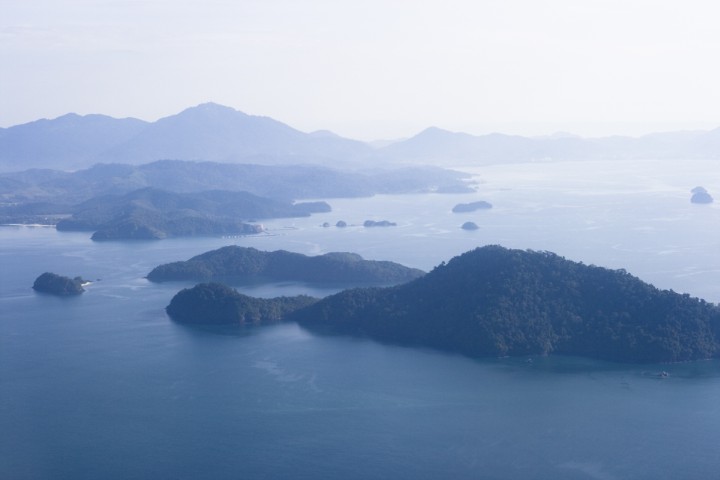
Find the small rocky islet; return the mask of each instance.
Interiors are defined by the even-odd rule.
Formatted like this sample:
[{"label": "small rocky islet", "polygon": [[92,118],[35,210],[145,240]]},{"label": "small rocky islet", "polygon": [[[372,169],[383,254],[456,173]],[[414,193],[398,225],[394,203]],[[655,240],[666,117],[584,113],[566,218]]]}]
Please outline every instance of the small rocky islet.
[{"label": "small rocky islet", "polygon": [[32,287],[35,291],[60,296],[73,296],[82,294],[86,290],[82,287],[88,283],[79,276],[72,278],[60,275],[50,272],[45,272],[36,278]]},{"label": "small rocky islet", "polygon": [[698,204],[709,204],[714,202],[713,198],[703,186],[697,186],[691,190],[691,203]]}]

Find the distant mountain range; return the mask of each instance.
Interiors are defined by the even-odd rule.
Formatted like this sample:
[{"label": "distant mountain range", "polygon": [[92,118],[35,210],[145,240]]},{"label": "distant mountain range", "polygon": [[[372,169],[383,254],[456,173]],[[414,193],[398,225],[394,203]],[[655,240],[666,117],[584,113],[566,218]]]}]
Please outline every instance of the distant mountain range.
[{"label": "distant mountain range", "polygon": [[720,307],[702,300],[667,290],[660,290],[622,270],[612,270],[571,261],[552,253],[517,250],[491,245],[472,250],[454,258],[414,281],[395,287],[377,289],[350,289],[328,297],[287,317],[312,330],[362,336],[385,342],[434,348],[472,356],[526,355],[556,353],[635,363],[652,362],[675,362],[720,356]]},{"label": "distant mountain range", "polygon": [[376,151],[375,155],[398,162],[414,161],[427,164],[466,165],[518,162],[603,159],[720,158],[720,128],[710,131],[691,131],[658,133],[637,137],[616,136],[600,138],[586,138],[564,135],[536,138],[498,134],[476,136],[464,133],[456,133],[432,127],[409,139],[389,145]]},{"label": "distant mountain range", "polygon": [[720,158],[720,130],[658,133],[635,138],[618,136],[601,138],[584,138],[568,135],[533,138],[500,134],[477,136],[430,127],[411,138],[379,147],[339,136],[327,131],[304,133],[272,118],[248,115],[229,107],[207,102],[153,122],[131,119],[117,119],[102,115],[84,115],[69,114],[50,120],[44,119],[7,128],[0,128],[0,171],[18,171],[33,168],[51,168],[61,170],[77,170],[98,163],[142,164],[164,159],[263,164],[267,165],[318,164],[334,167],[385,165],[389,162],[453,165],[555,160],[658,158]]},{"label": "distant mountain range", "polygon": [[321,163],[330,165],[370,153],[373,149],[365,143],[340,137],[327,132],[303,133],[271,118],[249,115],[225,106],[207,102],[154,122],[146,122],[135,119],[116,119],[101,115],[82,115],[70,114],[51,120],[44,119],[0,130],[0,171],[12,171],[33,168],[73,169],[84,168],[96,163],[121,163],[140,164],[163,159],[273,164],[302,163]]}]

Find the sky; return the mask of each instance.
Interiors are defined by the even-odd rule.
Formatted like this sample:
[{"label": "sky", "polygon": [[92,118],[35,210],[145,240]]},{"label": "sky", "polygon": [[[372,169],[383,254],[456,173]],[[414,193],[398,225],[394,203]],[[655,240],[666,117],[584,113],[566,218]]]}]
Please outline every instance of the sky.
[{"label": "sky", "polygon": [[153,121],[210,100],[255,115],[269,116],[306,132],[324,129],[352,138],[367,140],[409,137],[430,126],[476,134],[495,132],[538,136],[560,131],[589,136],[617,134],[638,135],[654,131],[720,127],[720,4],[712,0],[239,0],[0,0],[0,128],[70,113],[95,113]]}]

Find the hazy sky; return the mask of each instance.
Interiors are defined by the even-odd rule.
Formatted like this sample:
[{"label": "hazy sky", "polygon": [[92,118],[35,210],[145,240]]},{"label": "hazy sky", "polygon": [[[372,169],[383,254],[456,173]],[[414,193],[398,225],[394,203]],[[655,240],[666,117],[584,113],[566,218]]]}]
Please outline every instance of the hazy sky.
[{"label": "hazy sky", "polygon": [[209,100],[252,114],[270,116],[305,131],[328,129],[352,138],[369,139],[409,136],[430,125],[478,134],[494,131],[525,134],[541,134],[561,130],[590,135],[682,128],[712,128],[720,125],[720,3],[711,0],[226,0],[0,0],[0,126],[4,127],[41,118],[53,118],[68,112],[96,113],[153,120]]}]

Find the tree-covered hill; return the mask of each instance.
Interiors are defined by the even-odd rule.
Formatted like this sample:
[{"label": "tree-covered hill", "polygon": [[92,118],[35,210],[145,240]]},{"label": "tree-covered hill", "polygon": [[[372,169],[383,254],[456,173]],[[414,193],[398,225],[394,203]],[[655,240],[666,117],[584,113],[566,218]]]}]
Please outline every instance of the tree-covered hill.
[{"label": "tree-covered hill", "polygon": [[[621,270],[612,270],[570,261],[552,253],[504,249],[498,246],[487,246],[470,251],[436,267],[433,271],[412,281],[398,286],[350,289],[314,302],[290,304],[284,299],[263,300],[263,307],[281,313],[282,320],[293,321],[312,331],[363,336],[380,341],[413,346],[429,347],[471,356],[496,356],[558,353],[625,362],[675,362],[720,356],[720,307],[690,296],[656,288]],[[232,319],[244,317],[247,307],[260,323],[263,317],[254,313],[259,307],[248,301],[235,301],[236,291],[216,288],[212,295],[185,296],[182,304],[184,309],[214,310],[213,303],[218,302],[219,318]],[[169,308],[168,312],[174,319],[178,311]]]},{"label": "tree-covered hill", "polygon": [[356,157],[362,157],[373,150],[362,142],[335,136],[320,136],[302,132],[271,118],[246,114],[229,107],[207,102],[152,122],[147,122],[135,119],[118,119],[102,115],[84,115],[70,114],[54,119],[44,119],[0,130],[0,170],[11,170],[18,166],[46,167],[55,166],[65,169],[77,169],[99,162],[145,163],[151,161],[169,158],[192,160],[200,158],[207,160],[230,162],[252,156],[263,155],[282,158],[282,163],[301,163],[298,159],[316,163],[347,162]]},{"label": "tree-covered hill", "polygon": [[511,250],[496,246],[488,246],[465,253],[438,267],[423,277],[406,284],[388,288],[371,288],[347,290],[326,298],[311,306],[293,313],[289,317],[307,328],[365,336],[382,341],[438,348],[473,356],[496,356],[559,353],[630,362],[672,362],[717,356],[720,351],[720,308],[702,300],[656,288],[627,273],[573,262],[551,253]]},{"label": "tree-covered hill", "polygon": [[318,300],[307,296],[283,297],[275,298],[270,300],[250,297],[239,293],[235,290],[222,284],[212,283],[203,283],[189,289],[184,289],[174,296],[171,302],[166,308],[168,315],[176,322],[201,325],[220,324],[228,324],[253,325],[281,322],[289,311],[295,310],[309,305]]},{"label": "tree-covered hill", "polygon": [[225,280],[242,282],[255,281],[262,279],[270,281],[300,281],[321,284],[362,285],[389,285],[406,282],[424,275],[423,271],[407,267],[393,262],[366,260],[357,254],[336,252],[315,256],[308,256],[283,250],[266,252],[251,248],[236,246],[228,246],[193,257],[188,260],[158,266],[148,274],[148,280],[156,282],[179,280],[192,280],[196,281]]}]

